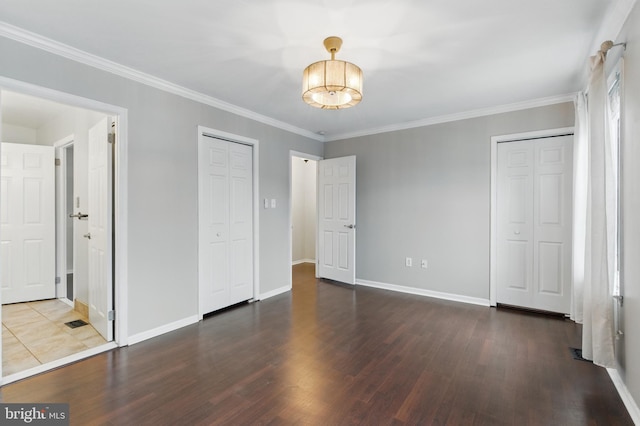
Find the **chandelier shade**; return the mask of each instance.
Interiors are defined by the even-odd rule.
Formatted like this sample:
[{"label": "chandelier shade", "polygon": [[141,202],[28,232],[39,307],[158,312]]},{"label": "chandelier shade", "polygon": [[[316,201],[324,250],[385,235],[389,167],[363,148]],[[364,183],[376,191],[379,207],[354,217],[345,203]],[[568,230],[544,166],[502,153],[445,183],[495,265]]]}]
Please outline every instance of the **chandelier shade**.
[{"label": "chandelier shade", "polygon": [[324,109],[339,109],[348,108],[359,103],[362,99],[363,74],[359,67],[351,63],[335,59],[335,54],[339,49],[342,43],[341,39],[337,37],[330,37],[324,40],[325,47],[331,54],[331,59],[317,62],[306,67],[303,73],[303,83],[302,96],[304,101],[311,106]]}]

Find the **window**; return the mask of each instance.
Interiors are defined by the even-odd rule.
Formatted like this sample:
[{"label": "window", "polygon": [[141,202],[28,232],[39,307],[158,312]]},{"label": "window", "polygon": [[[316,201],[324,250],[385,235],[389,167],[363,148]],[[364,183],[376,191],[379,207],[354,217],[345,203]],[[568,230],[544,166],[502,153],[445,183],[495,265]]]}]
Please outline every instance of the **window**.
[{"label": "window", "polygon": [[607,124],[611,141],[611,152],[612,160],[609,164],[613,166],[613,186],[612,191],[615,195],[614,211],[615,223],[615,229],[613,233],[615,237],[615,269],[612,293],[615,297],[622,295],[620,274],[621,266],[621,158],[620,154],[621,144],[621,109],[622,75],[621,71],[622,67],[622,59],[620,59],[612,71],[608,79],[607,116],[608,120]]}]

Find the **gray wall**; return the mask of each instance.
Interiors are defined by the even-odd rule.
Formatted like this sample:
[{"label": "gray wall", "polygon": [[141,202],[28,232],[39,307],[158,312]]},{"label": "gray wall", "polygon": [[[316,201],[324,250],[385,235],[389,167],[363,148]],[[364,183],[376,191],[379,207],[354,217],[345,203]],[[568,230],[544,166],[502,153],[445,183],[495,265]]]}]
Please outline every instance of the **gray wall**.
[{"label": "gray wall", "polygon": [[[490,233],[490,136],[574,126],[574,110],[571,102],[555,105],[345,140],[329,142],[325,148],[325,159],[355,154],[357,158],[357,243],[356,276],[360,279],[489,300]],[[405,257],[413,257],[413,268],[405,267]],[[420,259],[428,260],[428,270],[420,267]]]},{"label": "gray wall", "polygon": [[129,255],[128,259],[129,335],[144,332],[197,314],[197,126],[201,125],[260,140],[260,168],[259,172],[260,198],[277,198],[277,209],[260,210],[260,271],[261,293],[288,286],[290,275],[289,240],[282,235],[288,235],[289,151],[294,150],[321,156],[324,150],[321,143],[186,99],[4,38],[0,38],[0,75],[22,81],[122,107],[128,108],[128,181]]},{"label": "gray wall", "polygon": [[617,353],[623,379],[636,403],[640,405],[640,261],[640,189],[640,146],[637,139],[640,133],[640,7],[637,2],[617,41],[627,41],[627,47],[624,57],[623,103],[622,108],[623,137],[621,153],[622,163],[622,199],[623,241],[622,256],[623,264],[621,273],[624,296],[623,320],[625,336],[620,340]]}]

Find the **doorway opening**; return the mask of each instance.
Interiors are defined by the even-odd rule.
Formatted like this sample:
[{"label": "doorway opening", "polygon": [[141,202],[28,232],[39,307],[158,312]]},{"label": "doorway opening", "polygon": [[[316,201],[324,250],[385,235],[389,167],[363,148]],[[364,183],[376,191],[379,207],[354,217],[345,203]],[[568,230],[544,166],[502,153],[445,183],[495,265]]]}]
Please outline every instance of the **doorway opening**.
[{"label": "doorway opening", "polygon": [[70,306],[74,306],[74,226],[73,210],[74,206],[74,154],[73,135],[69,135],[54,144],[56,163],[55,177],[56,189],[56,298]]},{"label": "doorway opening", "polygon": [[291,152],[290,159],[290,196],[291,204],[290,219],[291,239],[290,237],[292,267],[303,264],[316,265],[317,239],[317,172],[318,162],[322,158],[307,154],[295,152]]},{"label": "doorway opening", "polygon": [[[94,103],[23,84],[16,84],[28,92],[4,90],[0,93],[2,116],[0,127],[2,187],[0,193],[3,208],[0,213],[2,249],[0,253],[2,318],[2,385],[115,347],[113,318],[115,284],[113,278],[113,181],[115,162],[113,154],[116,124],[120,118],[116,111],[90,109],[81,105]],[[68,99],[80,106],[64,104],[51,99]],[[109,238],[100,240],[100,232],[108,234]],[[16,262],[15,253],[22,253],[20,261]],[[95,263],[98,256],[107,260]]]}]

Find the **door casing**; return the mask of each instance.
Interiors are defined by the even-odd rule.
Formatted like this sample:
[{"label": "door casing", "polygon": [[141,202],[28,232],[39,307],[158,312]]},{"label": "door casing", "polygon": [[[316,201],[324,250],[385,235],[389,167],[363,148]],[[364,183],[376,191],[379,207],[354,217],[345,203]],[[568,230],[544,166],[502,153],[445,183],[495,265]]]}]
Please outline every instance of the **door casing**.
[{"label": "door casing", "polygon": [[67,304],[73,304],[68,298],[66,281],[68,269],[67,247],[68,243],[66,229],[67,214],[66,205],[68,197],[73,197],[73,193],[68,195],[66,181],[68,177],[66,173],[68,158],[67,160],[66,150],[73,146],[75,136],[72,134],[54,143],[54,147],[56,152],[56,158],[60,160],[60,164],[56,169],[57,202],[56,211],[56,231],[57,235],[56,242],[56,278],[59,278],[60,282],[56,284],[56,297]]},{"label": "door casing", "polygon": [[[114,217],[115,237],[113,260],[117,265],[114,276],[114,303],[117,316],[114,343],[108,344],[87,352],[83,355],[65,358],[64,362],[55,361],[30,370],[28,374],[16,374],[8,378],[2,378],[0,385],[2,385],[34,375],[106,350],[118,346],[122,347],[128,345],[128,213],[128,186],[128,160],[127,156],[128,148],[128,110],[125,108],[35,85],[6,77],[0,76],[0,102],[2,98],[2,90],[13,91],[77,107],[101,112],[115,117],[117,141],[114,153]],[[0,351],[0,366],[2,356]]]}]

